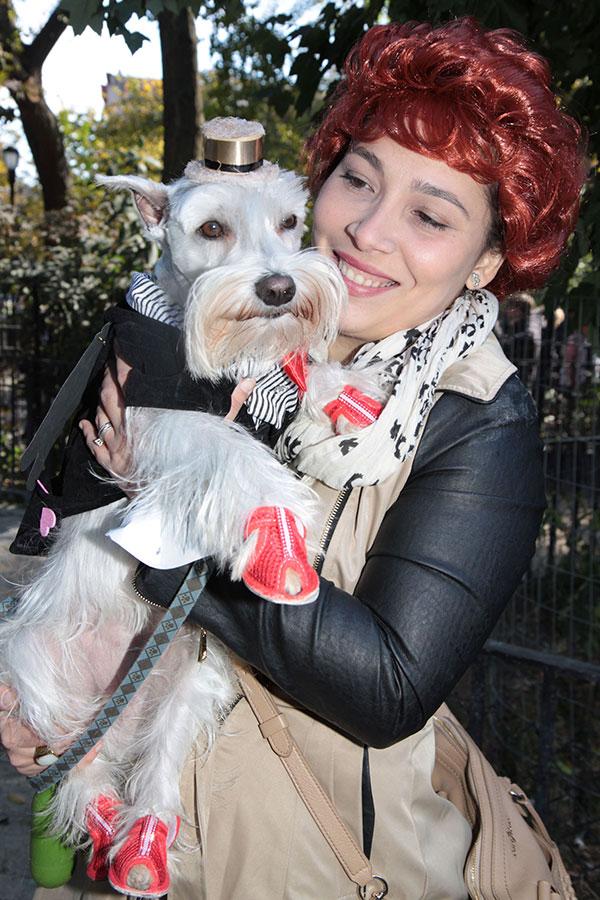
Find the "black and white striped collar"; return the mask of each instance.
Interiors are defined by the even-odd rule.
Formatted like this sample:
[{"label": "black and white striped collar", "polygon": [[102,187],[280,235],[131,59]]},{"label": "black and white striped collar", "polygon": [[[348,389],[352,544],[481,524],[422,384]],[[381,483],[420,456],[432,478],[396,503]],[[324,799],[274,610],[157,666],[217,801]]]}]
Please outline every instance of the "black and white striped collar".
[{"label": "black and white striped collar", "polygon": [[183,324],[183,309],[178,305],[170,303],[165,293],[148,273],[133,272],[131,282],[126,296],[126,300],[129,306],[141,314],[176,328],[181,328]]}]

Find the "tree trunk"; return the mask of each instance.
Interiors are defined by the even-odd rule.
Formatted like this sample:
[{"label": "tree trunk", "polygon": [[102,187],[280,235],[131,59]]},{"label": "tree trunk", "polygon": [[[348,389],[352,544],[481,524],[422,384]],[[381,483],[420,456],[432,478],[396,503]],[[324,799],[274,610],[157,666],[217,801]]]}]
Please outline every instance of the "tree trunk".
[{"label": "tree trunk", "polygon": [[63,141],[57,118],[47,105],[44,97],[42,81],[42,67],[45,60],[66,28],[67,18],[58,6],[51,14],[42,28],[29,44],[24,44],[17,29],[12,0],[0,0],[0,53],[6,77],[4,84],[9,90],[19,109],[25,136],[29,144],[42,188],[45,208],[47,212],[59,210],[66,206],[70,183],[68,165],[66,160]]},{"label": "tree trunk", "polygon": [[65,153],[62,135],[55,116],[46,103],[43,94],[40,71],[28,76],[21,89],[15,96],[20,113],[25,135],[32,153],[42,188],[44,207],[47,212],[62,209],[67,205],[70,178]]},{"label": "tree trunk", "polygon": [[163,179],[165,183],[180,177],[187,162],[200,156],[201,144],[200,126],[202,121],[202,94],[198,75],[197,56],[197,41],[194,17],[190,9],[186,8],[178,14],[165,11],[158,16],[160,33],[163,77],[163,109],[164,137]]}]

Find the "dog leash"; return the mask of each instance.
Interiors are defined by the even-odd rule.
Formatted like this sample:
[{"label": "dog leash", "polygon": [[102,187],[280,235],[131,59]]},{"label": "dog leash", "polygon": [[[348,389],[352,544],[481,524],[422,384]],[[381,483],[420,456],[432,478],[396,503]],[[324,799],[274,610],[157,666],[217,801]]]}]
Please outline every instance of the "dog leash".
[{"label": "dog leash", "polygon": [[[60,781],[93,747],[102,737],[129,703],[138,689],[150,673],[157,660],[161,657],[183,625],[203,592],[211,570],[206,559],[191,564],[183,582],[164,615],[139,652],[120,684],[85,733],[72,744],[58,760],[38,775],[27,778],[37,791],[48,788]],[[16,598],[10,597],[0,601],[0,617],[7,617],[16,610],[18,603]]]}]

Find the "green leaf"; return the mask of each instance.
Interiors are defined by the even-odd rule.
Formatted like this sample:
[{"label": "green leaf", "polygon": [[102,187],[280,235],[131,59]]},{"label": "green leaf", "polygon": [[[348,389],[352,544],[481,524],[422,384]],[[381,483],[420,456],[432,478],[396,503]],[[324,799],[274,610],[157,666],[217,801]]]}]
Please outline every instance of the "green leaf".
[{"label": "green leaf", "polygon": [[146,8],[154,17],[158,17],[158,16],[164,9],[164,5],[163,0],[146,0]]},{"label": "green leaf", "polygon": [[147,36],[139,32],[130,32],[123,28],[122,35],[131,53],[133,54],[139,50],[145,41],[148,40]]},{"label": "green leaf", "polygon": [[104,22],[104,16],[102,11],[99,11],[89,19],[88,25],[91,29],[99,35],[101,35]]},{"label": "green leaf", "polygon": [[73,29],[75,35],[80,35],[90,23],[90,19],[94,18],[98,14],[99,6],[101,9],[101,3],[97,0],[63,0],[60,8],[67,12],[69,16],[69,23]]}]

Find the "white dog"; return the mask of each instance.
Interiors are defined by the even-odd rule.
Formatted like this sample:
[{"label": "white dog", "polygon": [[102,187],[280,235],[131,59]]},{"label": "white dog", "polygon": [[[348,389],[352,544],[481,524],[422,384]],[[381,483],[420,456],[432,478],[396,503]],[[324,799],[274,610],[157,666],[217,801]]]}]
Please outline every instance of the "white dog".
[{"label": "white dog", "polygon": [[[313,600],[318,580],[306,562],[302,525],[312,509],[312,492],[264,446],[235,424],[204,412],[127,408],[126,431],[133,461],[127,480],[140,486],[131,504],[123,501],[66,519],[34,582],[22,591],[16,613],[0,626],[0,680],[13,686],[19,697],[19,715],[48,746],[60,745],[81,734],[128,667],[138,636],[150,630],[161,613],[138,597],[130,584],[139,558],[158,567],[210,556],[262,595],[282,603]],[[106,186],[131,189],[148,236],[163,248],[153,275],[174,315],[182,314],[187,366],[194,377],[215,380],[224,375],[260,377],[294,350],[320,350],[333,339],[346,292],[336,265],[314,251],[299,251],[306,196],[300,178],[269,163],[246,174],[223,173],[193,162],[181,179],[168,187],[137,177],[102,178]],[[89,766],[73,770],[59,786],[53,808],[55,831],[77,845],[89,831],[94,843],[89,872],[92,877],[107,877],[121,893],[155,897],[167,891],[166,849],[176,836],[181,807],[178,786],[181,767],[199,733],[207,750],[238,692],[228,651],[209,636],[207,657],[198,665],[198,629],[186,625],[126,711],[106,734],[100,753]],[[325,383],[328,389],[319,406],[334,397],[348,380],[347,373],[316,366],[308,401],[314,403]],[[281,542],[276,581],[256,557],[257,538]],[[166,547],[181,549],[181,558],[166,563],[149,538],[139,550],[139,532],[151,534],[154,527]]]}]

